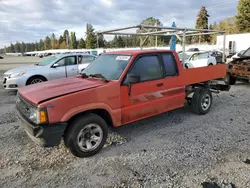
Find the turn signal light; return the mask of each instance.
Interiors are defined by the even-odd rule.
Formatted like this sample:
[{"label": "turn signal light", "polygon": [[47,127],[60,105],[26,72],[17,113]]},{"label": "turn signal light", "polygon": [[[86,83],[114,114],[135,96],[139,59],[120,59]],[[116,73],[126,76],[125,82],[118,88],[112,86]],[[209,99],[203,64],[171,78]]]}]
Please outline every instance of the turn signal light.
[{"label": "turn signal light", "polygon": [[40,123],[46,123],[47,121],[47,119],[46,112],[42,110],[39,112],[40,118]]}]

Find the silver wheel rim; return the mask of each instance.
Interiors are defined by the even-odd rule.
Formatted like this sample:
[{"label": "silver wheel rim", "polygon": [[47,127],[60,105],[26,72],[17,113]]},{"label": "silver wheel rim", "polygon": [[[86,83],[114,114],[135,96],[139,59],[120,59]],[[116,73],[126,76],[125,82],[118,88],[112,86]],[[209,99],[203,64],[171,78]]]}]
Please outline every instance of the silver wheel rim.
[{"label": "silver wheel rim", "polygon": [[102,142],[103,136],[103,131],[99,124],[88,124],[80,131],[77,137],[77,142],[78,146],[82,151],[87,152],[95,150],[100,144]]},{"label": "silver wheel rim", "polygon": [[211,98],[209,94],[205,94],[202,98],[201,102],[202,108],[204,111],[208,110],[211,104]]},{"label": "silver wheel rim", "polygon": [[35,78],[37,79],[33,79],[31,82],[31,84],[34,84],[43,82],[43,80],[39,78]]}]

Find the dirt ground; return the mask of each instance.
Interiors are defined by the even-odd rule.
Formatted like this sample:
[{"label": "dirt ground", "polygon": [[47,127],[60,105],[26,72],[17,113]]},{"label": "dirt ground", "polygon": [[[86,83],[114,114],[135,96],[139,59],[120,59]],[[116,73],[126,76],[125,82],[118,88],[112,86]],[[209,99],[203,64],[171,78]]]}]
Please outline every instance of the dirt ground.
[{"label": "dirt ground", "polygon": [[72,156],[66,149],[62,143],[59,147],[45,149],[36,145],[19,126],[14,112],[16,92],[7,92],[0,86],[0,187],[103,187],[108,188],[119,187],[192,188],[212,187],[221,188],[245,188],[250,187],[250,105],[250,84],[237,83],[230,91],[213,95],[213,105],[211,110],[207,115],[201,116],[193,114],[189,106],[141,121],[112,130],[106,147],[94,157],[82,159]]}]

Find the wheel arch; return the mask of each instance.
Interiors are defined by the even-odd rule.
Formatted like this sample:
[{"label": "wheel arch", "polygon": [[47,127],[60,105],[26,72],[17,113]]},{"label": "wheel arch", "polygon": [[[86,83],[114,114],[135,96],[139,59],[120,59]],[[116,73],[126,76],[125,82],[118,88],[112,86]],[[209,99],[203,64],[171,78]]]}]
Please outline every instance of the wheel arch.
[{"label": "wheel arch", "polygon": [[33,75],[29,77],[26,81],[25,85],[27,85],[28,81],[33,78],[37,77],[41,77],[45,79],[45,81],[49,81],[48,80],[44,75],[36,74],[37,75]]},{"label": "wheel arch", "polygon": [[76,118],[80,116],[81,116],[88,114],[92,114],[90,113],[98,115],[104,119],[109,127],[114,127],[114,123],[111,115],[106,109],[100,108],[96,108],[98,109],[92,109],[81,112],[76,114],[69,118],[68,122],[68,126],[69,126],[71,121],[72,121]]}]

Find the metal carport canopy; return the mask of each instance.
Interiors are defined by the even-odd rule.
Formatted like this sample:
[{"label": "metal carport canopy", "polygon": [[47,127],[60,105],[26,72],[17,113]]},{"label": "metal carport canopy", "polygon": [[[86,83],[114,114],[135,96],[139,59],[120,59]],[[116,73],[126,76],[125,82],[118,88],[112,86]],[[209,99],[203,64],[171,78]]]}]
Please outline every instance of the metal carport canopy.
[{"label": "metal carport canopy", "polygon": [[[108,35],[121,35],[142,36],[148,36],[144,39],[145,40],[140,42],[140,44],[141,50],[143,45],[146,41],[149,35],[150,36],[169,36],[176,35],[178,38],[182,43],[182,52],[183,58],[184,60],[185,47],[186,37],[195,36],[207,35],[218,34],[224,34],[223,51],[223,63],[225,59],[225,52],[226,36],[224,31],[217,30],[203,29],[183,28],[175,27],[157,26],[147,25],[139,24],[141,25],[137,25],[108,30],[96,32],[98,37],[99,34]],[[122,31],[129,30],[130,29],[162,29],[159,31],[153,31],[140,33],[124,32],[119,32],[117,31]],[[97,42],[97,47],[99,46],[98,43],[98,39]]]}]

